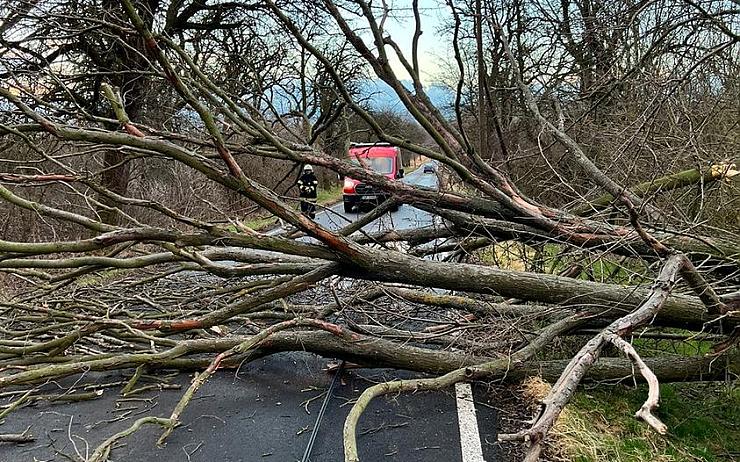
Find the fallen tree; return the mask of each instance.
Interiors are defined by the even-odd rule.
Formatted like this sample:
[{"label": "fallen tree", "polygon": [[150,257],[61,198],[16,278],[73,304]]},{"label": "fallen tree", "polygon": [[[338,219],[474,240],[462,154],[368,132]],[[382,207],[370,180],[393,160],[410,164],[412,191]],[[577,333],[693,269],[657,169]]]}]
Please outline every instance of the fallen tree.
[{"label": "fallen tree", "polygon": [[[48,60],[33,50],[47,44],[32,40],[31,49],[9,41],[0,47],[0,69],[12,69],[0,90],[0,197],[10,217],[0,244],[0,269],[10,281],[0,304],[0,388],[37,384],[90,371],[135,370],[121,393],[128,393],[145,370],[175,369],[201,372],[168,419],[145,418],[99,445],[92,460],[105,460],[116,442],[151,422],[175,432],[184,408],[216,371],[281,351],[306,351],[371,367],[390,367],[439,375],[375,385],[361,396],[345,426],[345,460],[358,461],[355,427],[368,401],[384,393],[444,388],[464,380],[519,381],[535,374],[556,383],[533,427],[506,438],[530,444],[529,460],[537,459],[547,433],[581,380],[645,379],[651,396],[638,415],[661,433],[666,428],[650,413],[658,402],[657,382],[729,379],[738,374],[738,228],[727,205],[737,200],[732,163],[721,157],[716,139],[737,147],[736,128],[721,130],[702,122],[706,135],[680,129],[666,123],[664,136],[698,148],[677,154],[643,139],[646,122],[630,117],[621,131],[632,134],[620,146],[588,147],[586,119],[606,132],[617,122],[605,120],[602,106],[620,109],[608,96],[636,76],[684,72],[652,89],[656,109],[645,110],[656,125],[683,109],[681,82],[712,69],[712,60],[732,60],[738,37],[723,23],[723,13],[710,18],[691,4],[670,7],[699,18],[693,27],[675,19],[654,26],[663,34],[682,34],[696,26],[703,32],[685,62],[674,69],[652,69],[647,61],[673,60],[660,35],[643,59],[623,71],[610,88],[592,88],[593,78],[579,75],[583,93],[571,98],[560,75],[549,75],[542,87],[531,82],[534,62],[497,12],[483,18],[450,2],[448,8],[457,75],[454,119],[433,103],[421,78],[417,48],[422,22],[418,1],[410,4],[417,27],[409,59],[385,28],[393,9],[360,0],[301,2],[290,8],[271,2],[179,5],[149,12],[138,0],[124,0],[111,18],[101,21],[94,5],[78,20],[52,12],[54,19],[82,36],[101,29],[106,39],[138,56],[124,72],[148,81],[170,107],[151,107],[145,116],[126,100],[136,95],[107,81],[111,68],[77,74],[49,63],[78,46],[70,42]],[[302,57],[301,85],[267,89],[264,75],[248,76],[255,89],[245,89],[213,68],[213,63],[236,58],[204,34],[189,35],[184,29],[220,31],[221,14],[235,20],[228,28],[255,27],[247,36],[259,39],[258,24],[265,22]],[[277,192],[298,166],[306,164],[365,183],[393,197],[355,221],[312,220],[296,211],[293,198]],[[342,122],[349,134],[350,117],[372,134],[371,142],[387,142],[434,162],[439,188],[398,181],[326,151]],[[496,74],[509,76],[480,92],[478,126],[472,127],[463,101],[467,83],[463,26],[465,15],[487,24],[489,46],[496,49]],[[344,64],[361,67],[388,86],[428,140],[420,143],[386,125],[361,100]],[[664,341],[714,341],[714,354],[692,357],[664,354],[644,359],[627,335],[663,336]],[[364,230],[400,205],[424,218],[422,227]],[[560,337],[581,339],[584,331],[592,338],[574,358],[541,359]],[[0,34],[22,20],[27,28],[54,35],[29,3],[0,25]],[[281,229],[261,233],[243,217],[237,200],[287,225]],[[725,123],[726,88],[693,99],[712,98],[710,117]],[[270,186],[259,176],[269,160],[287,168],[287,175]],[[291,94],[301,88],[295,107],[283,112],[266,94]],[[338,49],[326,48],[304,26],[330,28]],[[710,153],[711,169],[686,169],[698,152]],[[631,358],[598,357],[609,343]],[[637,21],[651,14],[638,9],[625,16]],[[199,207],[179,197],[185,191],[198,198]],[[412,79],[407,86],[392,56]],[[369,35],[360,35],[354,21],[365,23]],[[22,394],[8,413],[32,398]],[[157,113],[177,123],[157,123]],[[636,153],[632,163],[624,161],[624,152]],[[640,108],[644,94],[628,102]],[[688,186],[698,197],[686,199]],[[542,163],[533,170],[527,158]],[[709,198],[718,190],[728,197]],[[318,70],[311,77],[306,62]]]}]

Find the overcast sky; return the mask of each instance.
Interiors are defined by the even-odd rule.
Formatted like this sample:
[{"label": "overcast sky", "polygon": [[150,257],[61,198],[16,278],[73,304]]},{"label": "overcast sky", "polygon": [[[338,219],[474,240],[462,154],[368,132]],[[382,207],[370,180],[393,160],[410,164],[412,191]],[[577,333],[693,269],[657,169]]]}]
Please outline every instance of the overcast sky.
[{"label": "overcast sky", "polygon": [[[419,41],[419,62],[422,80],[425,84],[435,81],[440,68],[440,61],[445,59],[451,53],[451,48],[448,43],[450,39],[444,39],[438,31],[440,27],[442,17],[448,15],[447,9],[437,0],[420,0],[421,26],[423,33]],[[389,6],[398,13],[395,18],[389,18],[385,25],[386,32],[398,43],[406,57],[410,62],[413,36],[415,25],[412,11],[410,7],[411,2],[407,0],[389,1]],[[403,79],[409,78],[400,62],[395,57],[395,53],[388,49],[391,64],[399,77]]]}]

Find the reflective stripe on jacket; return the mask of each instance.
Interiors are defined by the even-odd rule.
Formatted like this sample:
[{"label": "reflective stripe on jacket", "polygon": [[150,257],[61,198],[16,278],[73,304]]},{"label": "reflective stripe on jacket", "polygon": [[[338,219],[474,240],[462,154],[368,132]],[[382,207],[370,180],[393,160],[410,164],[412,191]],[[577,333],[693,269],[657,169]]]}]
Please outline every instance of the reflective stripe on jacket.
[{"label": "reflective stripe on jacket", "polygon": [[317,198],[318,182],[317,178],[314,174],[309,172],[310,173],[305,173],[300,176],[297,182],[299,190],[299,194],[301,198],[306,198],[313,199]]}]

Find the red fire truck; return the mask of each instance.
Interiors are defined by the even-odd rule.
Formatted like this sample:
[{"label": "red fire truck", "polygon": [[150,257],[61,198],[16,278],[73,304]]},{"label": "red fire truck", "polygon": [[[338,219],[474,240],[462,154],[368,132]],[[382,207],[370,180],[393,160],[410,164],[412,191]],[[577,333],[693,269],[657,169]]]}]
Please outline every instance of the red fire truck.
[{"label": "red fire truck", "polygon": [[[394,180],[402,178],[404,174],[400,150],[401,149],[388,143],[352,143],[348,152],[350,162],[360,165],[367,169],[383,175]],[[386,200],[390,197],[388,193],[380,190],[373,186],[345,176],[343,188],[343,199],[345,212],[350,213],[356,205],[359,209],[362,204],[378,204]]]}]

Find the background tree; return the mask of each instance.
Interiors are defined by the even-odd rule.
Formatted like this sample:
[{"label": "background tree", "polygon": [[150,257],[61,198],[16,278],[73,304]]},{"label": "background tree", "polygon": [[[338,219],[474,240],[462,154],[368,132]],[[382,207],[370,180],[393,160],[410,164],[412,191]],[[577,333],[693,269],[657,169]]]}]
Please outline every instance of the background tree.
[{"label": "background tree", "polygon": [[[418,45],[423,25],[418,3],[373,5],[363,0],[145,4],[124,0],[118,5],[73,5],[85,14],[69,18],[61,3],[25,3],[2,23],[0,131],[3,135],[0,194],[7,208],[36,226],[26,234],[7,219],[0,269],[25,286],[2,301],[4,323],[27,343],[4,348],[2,386],[41,382],[94,369],[201,366],[203,370],[168,419],[156,420],[169,436],[193,394],[215,370],[277,351],[306,350],[378,366],[399,367],[438,375],[370,387],[354,406],[345,426],[345,461],[358,460],[354,426],[371,398],[385,393],[442,388],[473,378],[519,380],[537,370],[556,382],[531,428],[500,438],[526,443],[529,461],[538,459],[545,436],[581,380],[618,378],[633,374],[633,365],[649,385],[651,394],[637,415],[660,433],[667,429],[652,413],[658,401],[658,380],[700,380],[737,372],[738,225],[735,154],[738,150],[737,15],[727,2],[560,3],[559,7],[536,1],[448,6],[457,75],[455,117],[433,103],[420,76]],[[362,180],[435,217],[426,228],[363,233],[360,227],[395,206],[390,202],[337,230],[300,216],[276,182],[269,182],[257,166],[274,174],[303,163]],[[438,163],[444,180],[438,190],[392,180],[338,158],[339,146],[369,127],[365,140],[388,142]],[[478,319],[487,336],[481,347],[474,334],[432,336],[467,350],[459,353],[428,346],[437,342],[414,324],[399,324],[372,311],[373,302],[402,299],[404,314],[425,305],[432,325],[441,323],[449,309],[462,320]],[[626,340],[637,331],[670,340],[711,332],[712,356],[640,358],[643,352]],[[240,221],[242,211],[219,203],[228,192],[292,226],[275,234],[261,234]],[[363,100],[360,79],[367,74],[389,86],[410,118],[374,110]],[[158,167],[174,172],[169,180],[149,175],[141,188],[117,188],[105,173],[125,166],[130,173]],[[411,12],[414,31],[410,55],[387,32],[399,6]],[[565,334],[574,335],[581,349],[559,360],[542,354]],[[76,284],[82,276],[111,269],[122,270],[118,277],[87,289]],[[591,367],[611,346],[627,357],[604,357],[609,369]],[[193,276],[193,271],[220,278],[216,287]],[[93,59],[86,53],[115,49],[116,56]],[[336,277],[353,281],[347,291],[336,292]],[[117,163],[99,163],[109,153],[123,156]],[[76,49],[80,41],[96,44],[84,53]],[[306,304],[306,295],[332,297]],[[487,120],[500,126],[491,137]],[[481,143],[477,131],[496,142]],[[424,288],[454,291],[443,295]],[[118,215],[110,221],[100,210]]]}]

